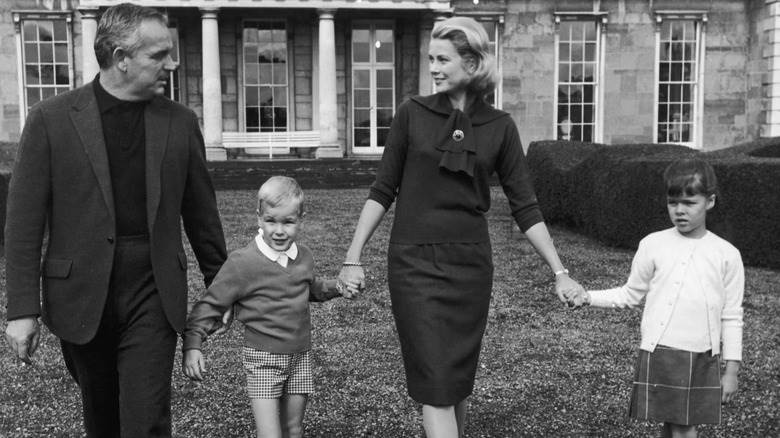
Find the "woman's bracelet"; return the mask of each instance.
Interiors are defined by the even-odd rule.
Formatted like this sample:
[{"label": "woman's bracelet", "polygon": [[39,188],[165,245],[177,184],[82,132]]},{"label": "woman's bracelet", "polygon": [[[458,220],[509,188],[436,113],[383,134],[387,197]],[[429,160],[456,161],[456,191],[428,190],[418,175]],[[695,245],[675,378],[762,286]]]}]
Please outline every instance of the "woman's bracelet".
[{"label": "woman's bracelet", "polygon": [[361,267],[364,265],[360,262],[344,262],[343,261],[342,266],[352,266]]}]

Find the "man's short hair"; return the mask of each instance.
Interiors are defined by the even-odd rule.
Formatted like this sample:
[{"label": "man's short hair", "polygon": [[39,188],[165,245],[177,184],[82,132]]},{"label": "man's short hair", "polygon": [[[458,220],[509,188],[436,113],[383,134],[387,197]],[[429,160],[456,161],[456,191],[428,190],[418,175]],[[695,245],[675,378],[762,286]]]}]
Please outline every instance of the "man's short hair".
[{"label": "man's short hair", "polygon": [[107,69],[113,65],[113,54],[116,48],[121,48],[132,56],[138,49],[140,45],[140,39],[138,32],[141,23],[147,20],[157,20],[167,26],[167,19],[164,14],[155,9],[128,3],[122,3],[111,7],[104,11],[98,24],[94,46],[96,58],[101,69]]}]

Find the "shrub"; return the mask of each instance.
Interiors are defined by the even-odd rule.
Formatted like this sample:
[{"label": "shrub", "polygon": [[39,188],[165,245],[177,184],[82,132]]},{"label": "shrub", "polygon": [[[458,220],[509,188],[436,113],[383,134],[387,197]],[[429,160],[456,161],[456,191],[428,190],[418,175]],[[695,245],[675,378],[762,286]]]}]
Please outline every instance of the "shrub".
[{"label": "shrub", "polygon": [[708,228],[731,242],[739,248],[746,263],[757,266],[780,267],[780,197],[776,192],[775,184],[780,178],[780,159],[767,157],[777,153],[780,142],[776,139],[764,139],[715,152],[703,153],[678,145],[649,144],[645,145],[615,145],[611,146],[554,141],[534,142],[529,146],[528,159],[541,208],[547,221],[566,225],[611,245],[632,248],[647,234],[670,226],[665,207],[665,193],[662,174],[668,164],[681,157],[698,155],[712,164],[718,177],[720,190],[715,207],[708,216]]}]

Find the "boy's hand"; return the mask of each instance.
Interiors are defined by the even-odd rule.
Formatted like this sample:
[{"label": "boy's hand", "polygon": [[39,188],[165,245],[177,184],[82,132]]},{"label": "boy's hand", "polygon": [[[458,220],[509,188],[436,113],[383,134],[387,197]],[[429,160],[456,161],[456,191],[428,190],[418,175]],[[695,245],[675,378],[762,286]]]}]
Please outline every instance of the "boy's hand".
[{"label": "boy's hand", "polygon": [[214,332],[212,336],[217,336],[227,332],[230,328],[233,322],[234,310],[233,306],[230,306],[227,310],[223,315],[219,328]]},{"label": "boy's hand", "polygon": [[344,297],[351,299],[358,297],[365,287],[365,274],[362,266],[354,266],[350,265],[348,266],[343,266],[338,277],[339,288]]},{"label": "boy's hand", "polygon": [[722,403],[727,403],[731,401],[737,392],[738,386],[738,374],[739,362],[735,361],[726,361],[726,368],[721,378],[722,392]]},{"label": "boy's hand", "polygon": [[203,374],[206,372],[205,363],[201,350],[195,349],[188,349],[190,350],[185,350],[182,362],[182,370],[186,376],[193,380],[202,381],[203,379]]}]

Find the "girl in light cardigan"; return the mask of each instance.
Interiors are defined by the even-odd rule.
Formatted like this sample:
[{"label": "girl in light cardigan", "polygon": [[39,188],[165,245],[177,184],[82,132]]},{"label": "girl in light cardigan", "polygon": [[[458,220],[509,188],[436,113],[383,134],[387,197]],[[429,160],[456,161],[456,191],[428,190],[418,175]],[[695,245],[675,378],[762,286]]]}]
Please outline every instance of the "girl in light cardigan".
[{"label": "girl in light cardigan", "polygon": [[[744,272],[740,253],[734,246],[706,229],[706,214],[715,205],[716,177],[711,166],[700,159],[686,159],[672,163],[664,173],[667,190],[667,209],[674,227],[647,235],[641,242],[633,260],[630,276],[624,286],[612,289],[582,292],[571,298],[576,305],[588,304],[599,307],[628,308],[636,306],[646,296],[641,325],[641,342],[633,386],[629,416],[636,419],[662,422],[662,437],[697,437],[697,424],[720,424],[722,402],[729,402],[736,392],[742,345]],[[725,362],[725,372],[720,376],[720,358]]]}]

